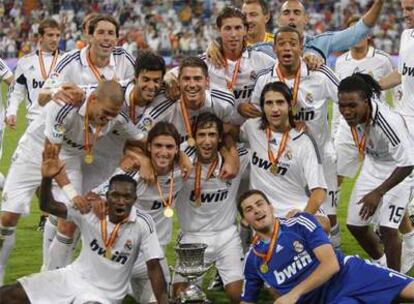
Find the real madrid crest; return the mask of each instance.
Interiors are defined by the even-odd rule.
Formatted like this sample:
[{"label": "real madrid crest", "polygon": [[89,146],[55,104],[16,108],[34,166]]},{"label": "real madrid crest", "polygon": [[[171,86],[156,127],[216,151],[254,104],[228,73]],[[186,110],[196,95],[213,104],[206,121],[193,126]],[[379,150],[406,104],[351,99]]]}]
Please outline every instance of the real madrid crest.
[{"label": "real madrid crest", "polygon": [[310,104],[311,103],[313,103],[314,99],[313,101],[313,96],[310,92],[306,94],[305,101]]},{"label": "real madrid crest", "polygon": [[293,244],[294,250],[298,253],[302,252],[304,250],[304,246],[298,241],[294,241]]}]

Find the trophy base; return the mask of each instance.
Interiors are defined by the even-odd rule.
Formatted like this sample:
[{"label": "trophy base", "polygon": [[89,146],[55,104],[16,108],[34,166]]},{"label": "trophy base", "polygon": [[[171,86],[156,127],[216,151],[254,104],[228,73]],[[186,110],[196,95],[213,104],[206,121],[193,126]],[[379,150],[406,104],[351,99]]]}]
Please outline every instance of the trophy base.
[{"label": "trophy base", "polygon": [[182,304],[206,304],[211,303],[207,298],[205,294],[201,288],[195,284],[190,284],[186,289],[180,292],[177,301],[177,303]]}]

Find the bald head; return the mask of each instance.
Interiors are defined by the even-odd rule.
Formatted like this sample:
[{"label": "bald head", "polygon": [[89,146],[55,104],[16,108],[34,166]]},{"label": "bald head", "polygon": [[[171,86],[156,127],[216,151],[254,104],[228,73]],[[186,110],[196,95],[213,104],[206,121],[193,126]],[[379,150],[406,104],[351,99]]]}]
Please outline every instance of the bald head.
[{"label": "bald head", "polygon": [[99,83],[97,89],[95,90],[95,94],[98,101],[103,101],[105,100],[116,106],[122,106],[122,105],[124,101],[124,96],[122,87],[117,81],[113,80],[104,80],[100,82]]},{"label": "bald head", "polygon": [[278,23],[279,27],[284,27],[288,26],[296,29],[303,35],[304,30],[308,22],[308,17],[305,11],[305,8],[301,1],[297,0],[287,0],[282,4],[279,15],[278,19]]}]

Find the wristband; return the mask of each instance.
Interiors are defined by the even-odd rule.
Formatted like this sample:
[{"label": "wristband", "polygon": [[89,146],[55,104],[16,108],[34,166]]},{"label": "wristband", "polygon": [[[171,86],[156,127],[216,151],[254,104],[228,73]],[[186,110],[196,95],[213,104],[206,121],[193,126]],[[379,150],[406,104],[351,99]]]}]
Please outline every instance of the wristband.
[{"label": "wristband", "polygon": [[77,192],[71,183],[68,184],[62,187],[62,189],[69,198],[72,201],[78,194]]}]

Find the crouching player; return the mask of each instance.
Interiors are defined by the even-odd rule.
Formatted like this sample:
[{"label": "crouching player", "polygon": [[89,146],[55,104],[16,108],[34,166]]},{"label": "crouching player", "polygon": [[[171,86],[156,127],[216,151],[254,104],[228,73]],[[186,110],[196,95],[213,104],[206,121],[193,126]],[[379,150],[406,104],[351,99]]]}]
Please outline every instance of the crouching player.
[{"label": "crouching player", "polygon": [[257,190],[250,190],[240,197],[238,205],[239,212],[245,221],[255,229],[256,235],[251,248],[246,256],[244,269],[245,279],[241,304],[257,303],[260,287],[265,283],[276,290],[280,295],[274,304],[291,303],[312,303],[339,304],[366,303],[375,304],[396,303],[393,301],[414,301],[414,280],[398,272],[369,263],[355,256],[345,256],[339,251],[335,251],[326,234],[315,218],[307,213],[299,213],[291,219],[282,219],[273,216],[272,206],[265,195]]},{"label": "crouching player", "polygon": [[1,302],[12,304],[23,303],[44,304],[51,303],[120,303],[126,295],[133,265],[137,258],[140,250],[144,255],[148,270],[148,274],[155,292],[158,303],[168,303],[165,280],[163,276],[158,257],[163,255],[151,217],[139,211],[133,206],[136,200],[136,182],[130,177],[126,175],[117,175],[112,178],[107,194],[108,214],[101,221],[94,213],[82,214],[78,211],[60,202],[55,201],[51,192],[52,180],[63,168],[63,164],[58,157],[58,147],[51,145],[46,145],[42,167],[42,180],[40,198],[40,206],[42,210],[62,218],[74,221],[81,231],[82,239],[82,249],[76,261],[64,268],[32,275],[19,279],[17,283],[0,288],[0,296]]}]

